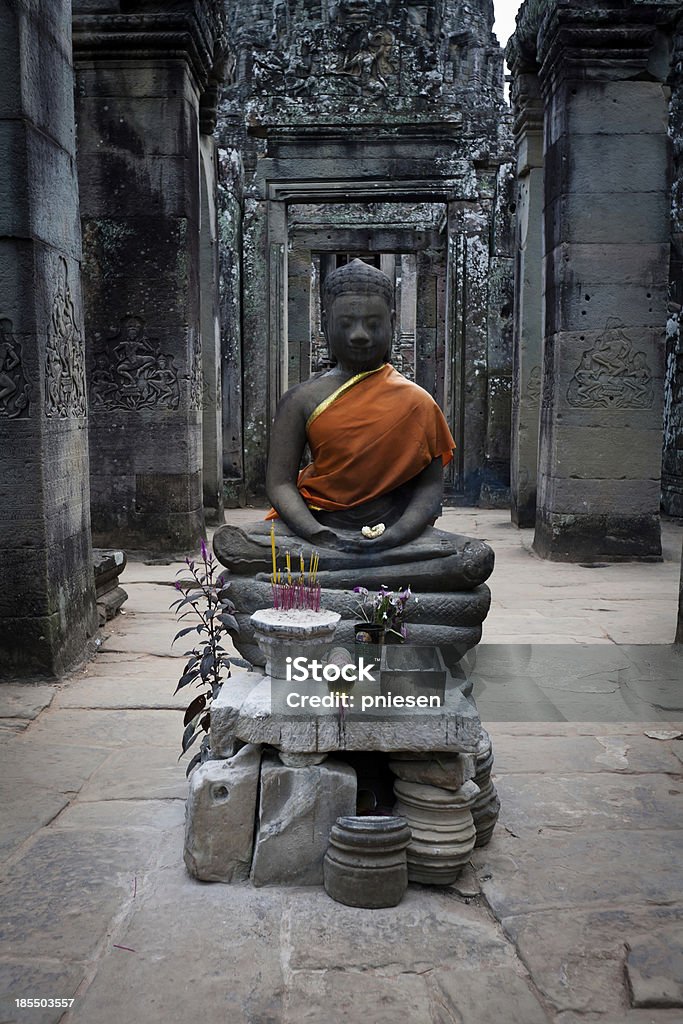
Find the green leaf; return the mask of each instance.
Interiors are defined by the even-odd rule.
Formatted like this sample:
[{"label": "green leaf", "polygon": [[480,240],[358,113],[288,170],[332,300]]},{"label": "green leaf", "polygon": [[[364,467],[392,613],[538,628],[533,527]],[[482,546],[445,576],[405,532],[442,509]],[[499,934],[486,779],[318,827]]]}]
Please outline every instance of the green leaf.
[{"label": "green leaf", "polygon": [[177,632],[173,639],[172,644],[173,644],[179,639],[193,632],[200,632],[202,627],[191,626],[184,628]]},{"label": "green leaf", "polygon": [[213,653],[210,651],[202,657],[200,665],[200,672],[202,680],[206,680],[214,667],[214,658]]},{"label": "green leaf", "polygon": [[193,757],[190,761],[187,767],[186,772],[186,778],[188,777],[194,768],[200,763],[202,755],[201,751],[198,751]]},{"label": "green leaf", "polygon": [[195,722],[194,720],[188,724],[184,731],[182,741],[182,751],[185,753],[201,733],[198,729],[195,733]]},{"label": "green leaf", "polygon": [[201,719],[200,726],[206,734],[209,732],[210,724],[210,712],[206,712],[208,713]]},{"label": "green leaf", "polygon": [[187,709],[184,716],[183,725],[187,726],[190,721],[195,718],[197,714],[203,710],[206,704],[206,697],[204,694],[200,694],[192,700]]},{"label": "green leaf", "polygon": [[199,670],[194,669],[189,672],[187,672],[183,675],[179,681],[174,693],[176,693],[182,688],[188,685],[194,681],[199,675]]}]

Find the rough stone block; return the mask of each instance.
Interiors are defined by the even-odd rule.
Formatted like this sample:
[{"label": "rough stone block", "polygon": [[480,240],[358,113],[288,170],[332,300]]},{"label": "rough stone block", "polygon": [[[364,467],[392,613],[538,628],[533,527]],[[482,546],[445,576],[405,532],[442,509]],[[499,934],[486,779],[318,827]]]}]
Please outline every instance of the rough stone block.
[{"label": "rough stone block", "polygon": [[416,759],[409,754],[390,760],[389,765],[391,772],[398,778],[404,781],[424,784],[455,791],[461,788],[465,782],[474,778],[475,768],[474,756],[465,754],[457,755],[436,753],[431,759]]},{"label": "rough stone block", "polygon": [[264,758],[262,768],[259,819],[251,876],[254,885],[321,885],[323,881],[323,861],[332,827],[338,817],[355,814],[357,785],[355,771],[348,765],[331,759],[320,765],[302,768],[285,767],[275,755]]},{"label": "rough stone block", "polygon": [[233,757],[227,760],[210,760],[196,768],[191,776],[186,808],[184,859],[189,872],[200,880],[230,882],[248,879],[251,861],[261,755],[261,747],[246,745]]}]

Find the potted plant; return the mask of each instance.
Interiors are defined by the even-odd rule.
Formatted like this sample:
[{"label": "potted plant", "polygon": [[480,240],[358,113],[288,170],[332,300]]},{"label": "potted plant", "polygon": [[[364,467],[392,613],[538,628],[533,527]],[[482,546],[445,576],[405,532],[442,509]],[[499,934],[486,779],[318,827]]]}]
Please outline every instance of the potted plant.
[{"label": "potted plant", "polygon": [[404,642],[407,636],[407,629],[405,618],[408,603],[412,597],[410,586],[395,592],[383,585],[372,597],[366,588],[357,585],[353,591],[361,596],[358,606],[364,621],[355,624],[354,629],[357,643],[367,643],[380,646],[385,642]]},{"label": "potted plant", "polygon": [[[202,739],[201,749],[193,756],[187,767],[186,776],[208,755],[208,748],[211,706],[226,679],[230,677],[230,656],[223,644],[227,636],[238,633],[239,627],[234,615],[235,607],[227,595],[230,585],[222,574],[216,576],[219,566],[202,539],[201,546],[201,562],[197,563],[189,558],[185,560],[192,580],[176,580],[175,587],[183,595],[171,604],[179,620],[194,618],[194,624],[181,628],[174,638],[173,642],[191,634],[197,635],[194,647],[186,653],[188,659],[175,692],[194,683],[202,691],[191,700],[185,712],[181,758],[201,735]],[[177,575],[188,571],[182,568]]]}]

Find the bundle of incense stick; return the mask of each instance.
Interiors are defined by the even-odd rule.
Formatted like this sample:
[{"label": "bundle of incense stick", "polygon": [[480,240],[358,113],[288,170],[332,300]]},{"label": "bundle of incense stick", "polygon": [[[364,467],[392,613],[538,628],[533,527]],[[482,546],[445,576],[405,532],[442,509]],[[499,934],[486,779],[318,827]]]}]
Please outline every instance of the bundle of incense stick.
[{"label": "bundle of incense stick", "polygon": [[320,611],[321,587],[317,582],[317,575],[319,563],[319,552],[312,552],[309,561],[308,573],[306,573],[303,552],[299,556],[299,573],[298,577],[292,575],[291,553],[286,551],[286,570],[284,580],[282,571],[277,566],[274,525],[271,524],[272,573],[271,578],[273,593],[273,605],[276,610],[303,610]]}]

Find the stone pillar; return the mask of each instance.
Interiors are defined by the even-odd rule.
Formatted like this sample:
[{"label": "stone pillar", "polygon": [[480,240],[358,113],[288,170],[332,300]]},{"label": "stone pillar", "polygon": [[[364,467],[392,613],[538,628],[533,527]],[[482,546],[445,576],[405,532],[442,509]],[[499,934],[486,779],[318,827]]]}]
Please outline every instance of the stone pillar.
[{"label": "stone pillar", "polygon": [[145,3],[145,14],[121,14],[115,0],[100,0],[95,14],[88,0],[76,0],[73,27],[77,82],[78,152],[84,249],[84,285],[91,419],[91,490],[93,534],[98,544],[159,551],[188,551],[196,546],[204,530],[202,483],[202,367],[199,276],[200,268],[200,103],[211,82],[215,53],[219,43],[219,7],[204,0],[184,0],[169,13],[164,3]]},{"label": "stone pillar", "polygon": [[475,505],[479,500],[486,455],[487,416],[488,316],[488,289],[490,213],[482,202],[453,203],[448,207],[448,235],[449,239],[448,272],[449,298],[447,311],[449,342],[448,391],[450,399],[448,406],[452,432],[457,445],[454,459],[447,472],[446,481],[453,484],[463,503]]},{"label": "stone pillar", "polygon": [[520,73],[514,77],[515,133],[517,164],[517,208],[513,348],[511,456],[511,520],[518,527],[531,527],[535,525],[538,463],[539,410],[541,386],[543,308],[542,256],[543,238],[543,107],[536,74]]},{"label": "stone pillar", "polygon": [[669,254],[669,141],[667,137],[667,89],[661,84],[668,72],[668,53],[657,24],[675,9],[667,4],[632,5],[626,18],[622,10],[581,4],[556,7],[539,32],[540,78],[545,97],[545,332],[535,550],[543,557],[568,561],[661,557],[659,509],[662,420],[664,331]]},{"label": "stone pillar", "polygon": [[287,304],[287,240],[285,203],[277,201],[265,201],[248,198],[244,204],[243,267],[243,432],[245,493],[248,500],[263,500],[265,496],[265,478],[271,423],[286,380],[285,331]]},{"label": "stone pillar", "polygon": [[400,311],[397,309],[398,319],[398,334],[397,343],[400,352],[402,368],[401,372],[414,381],[415,376],[415,342],[416,320],[416,259],[415,254],[405,254],[400,257],[401,278],[400,295]]},{"label": "stone pillar", "polygon": [[216,147],[213,137],[208,133],[201,135],[200,144],[201,161],[200,258],[200,320],[202,363],[202,427],[203,449],[202,477],[203,481],[203,504],[207,522],[222,524],[224,515],[223,492],[222,385],[221,340],[219,313],[219,280],[216,193]]},{"label": "stone pillar", "polygon": [[509,509],[510,505],[511,415],[511,386],[513,307],[513,235],[516,186],[511,162],[501,165],[496,171],[494,201],[491,213],[490,237],[491,243],[488,276],[487,317],[487,396],[485,465],[479,499],[480,507]]},{"label": "stone pillar", "polygon": [[0,50],[3,68],[0,107],[4,170],[0,184],[0,558],[3,571],[0,595],[0,676],[18,678],[39,674],[58,675],[82,654],[87,637],[96,630],[97,618],[90,533],[84,339],[80,279],[81,242],[75,162],[75,140],[70,26],[71,0],[57,0],[39,8],[29,0],[0,5]]},{"label": "stone pillar", "polygon": [[242,375],[242,167],[238,152],[229,145],[219,146],[218,211],[221,349],[222,357],[223,467],[225,501],[229,506],[245,505],[243,473]]},{"label": "stone pillar", "polygon": [[287,384],[290,387],[309,378],[311,370],[311,291],[312,257],[310,249],[298,244],[294,241],[289,249],[288,258],[288,283],[287,344],[288,353]]},{"label": "stone pillar", "polygon": [[681,575],[680,579],[679,600],[677,626],[675,641],[677,643],[683,644],[683,552],[682,554]]},{"label": "stone pillar", "polygon": [[662,469],[662,511],[669,515],[683,517],[683,332],[681,325],[683,318],[683,21],[678,27],[672,64],[674,69],[671,76],[672,92],[669,121],[669,133],[672,141],[673,159],[671,222],[670,301],[667,325],[664,435]]}]

